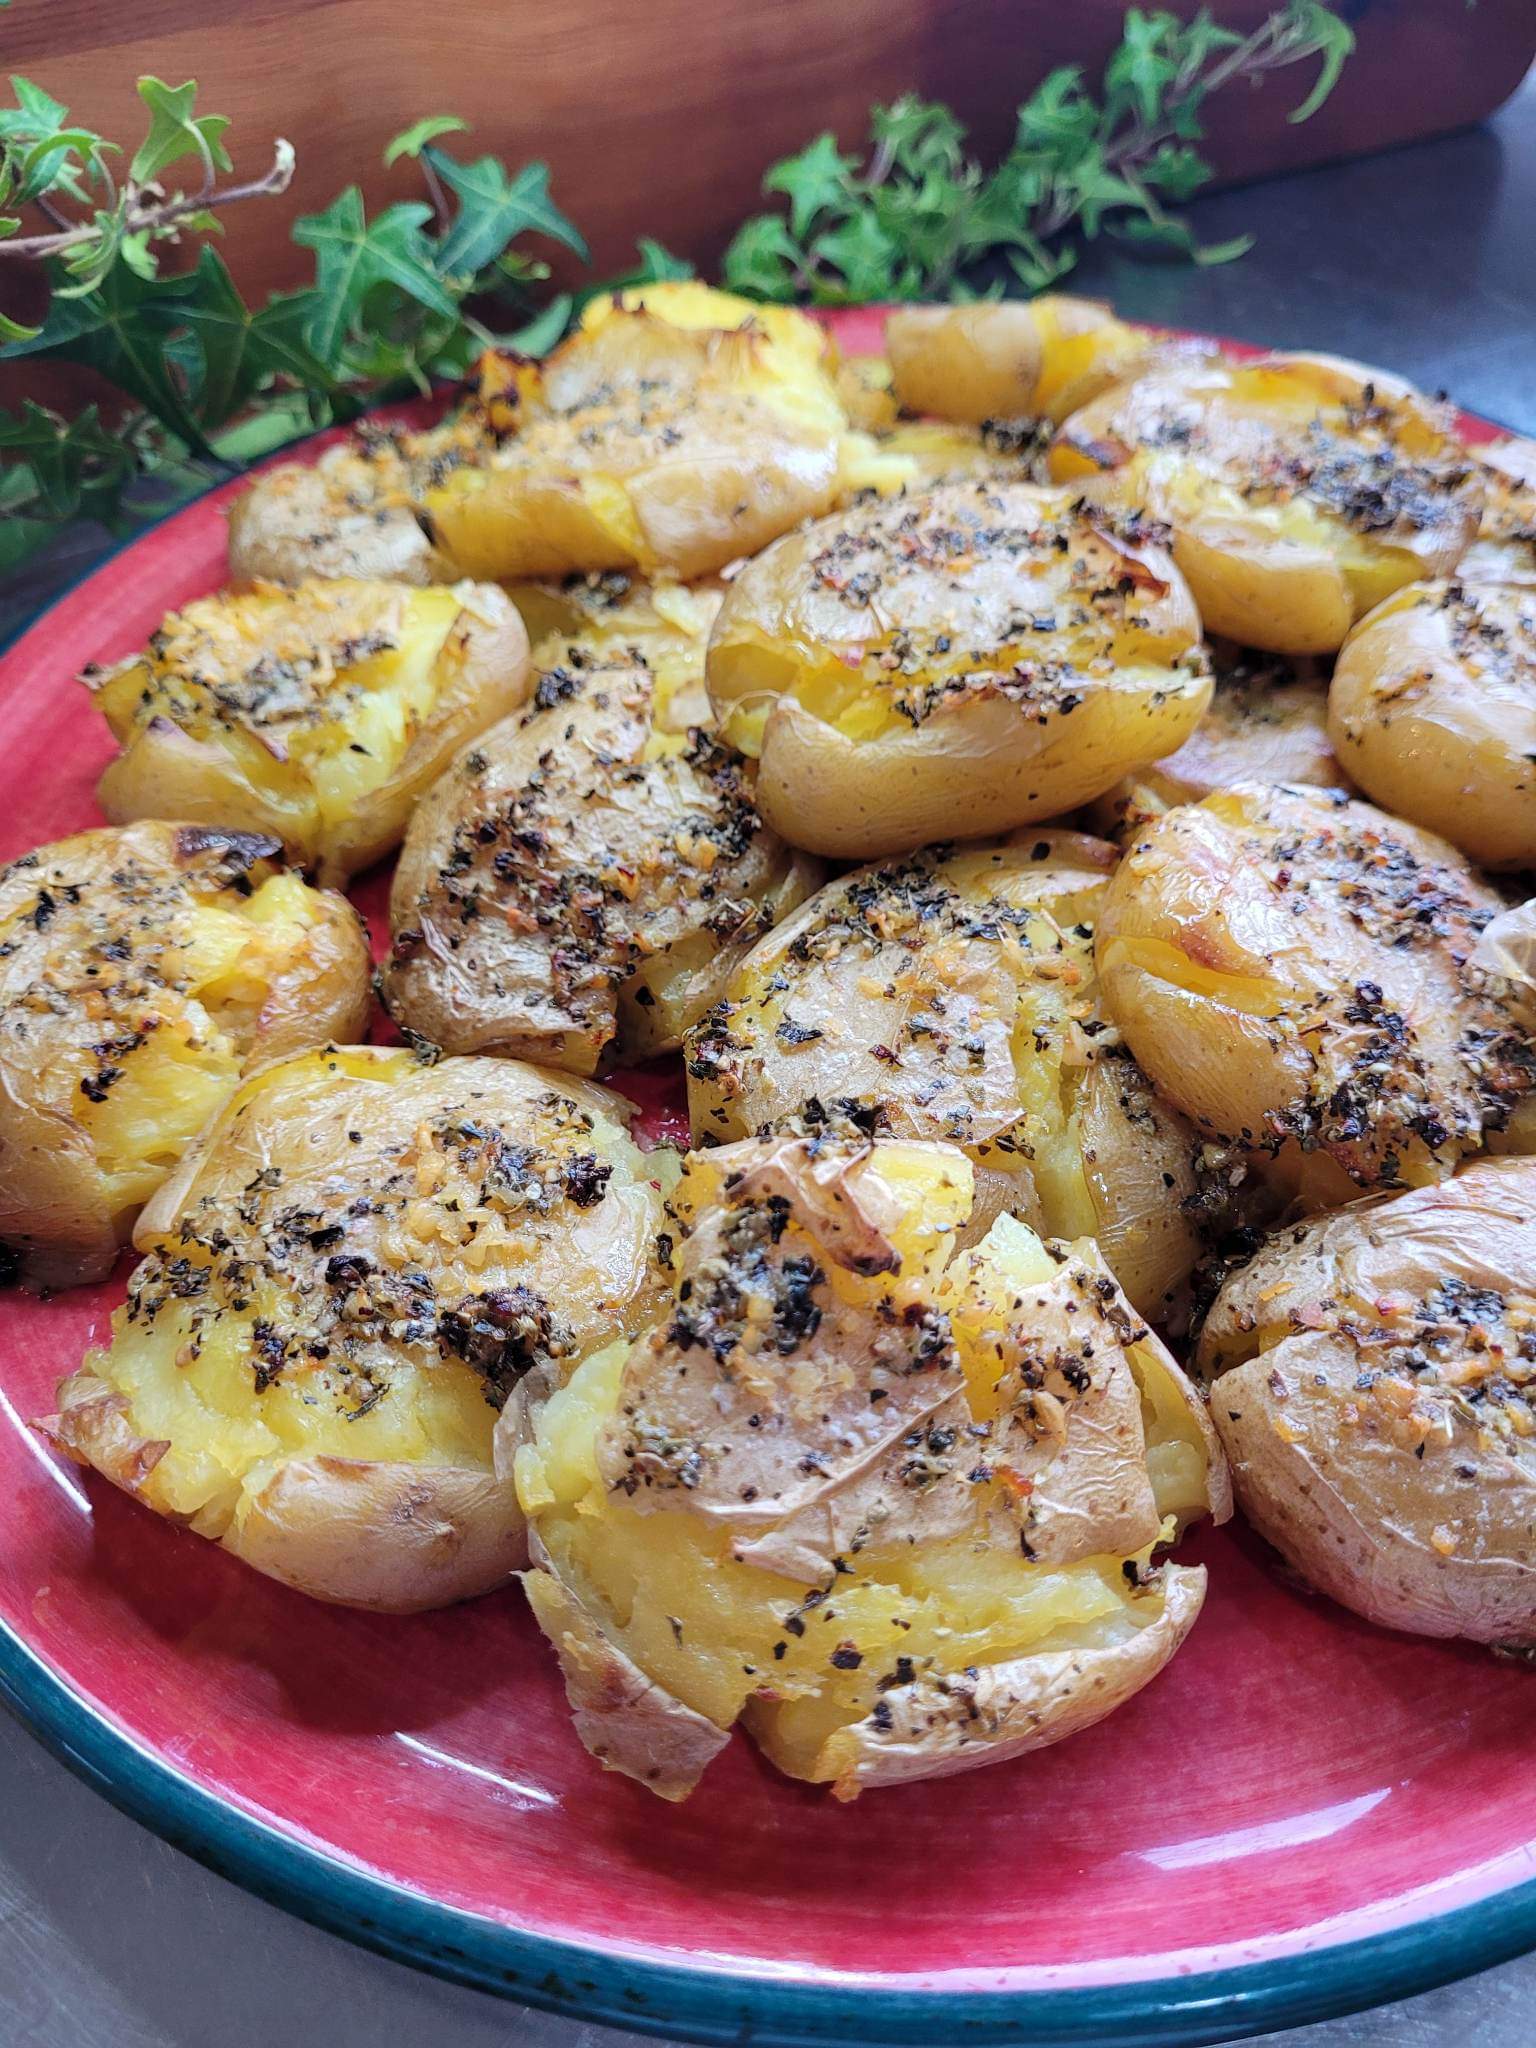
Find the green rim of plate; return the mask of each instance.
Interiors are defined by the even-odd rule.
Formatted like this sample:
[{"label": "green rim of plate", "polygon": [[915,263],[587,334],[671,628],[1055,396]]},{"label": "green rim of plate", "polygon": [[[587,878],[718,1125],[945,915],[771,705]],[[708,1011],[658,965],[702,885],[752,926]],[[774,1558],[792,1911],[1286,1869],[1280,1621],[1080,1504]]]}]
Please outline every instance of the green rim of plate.
[{"label": "green rim of plate", "polygon": [[919,1990],[683,1966],[535,1934],[441,1904],[303,1843],[227,1803],[159,1760],[85,1703],[8,1628],[0,1624],[0,1698],[49,1751],[114,1805],[222,1877],[352,1942],[455,1982],[585,2021],[708,2043],[804,2048],[856,2040],[868,2048],[945,2048],[1026,2041],[1033,2048],[1185,2048],[1313,2022],[1412,1995],[1504,1961],[1536,1945],[1536,1880],[1382,1934],[1243,1966],[1175,1976],[1041,1990]]}]

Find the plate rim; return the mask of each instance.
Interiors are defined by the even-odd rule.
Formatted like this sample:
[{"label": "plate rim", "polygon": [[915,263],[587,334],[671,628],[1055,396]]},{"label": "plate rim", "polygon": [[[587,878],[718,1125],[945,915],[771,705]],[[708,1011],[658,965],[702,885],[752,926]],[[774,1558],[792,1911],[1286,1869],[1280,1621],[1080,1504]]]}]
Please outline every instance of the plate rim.
[{"label": "plate rim", "polygon": [[789,1980],[733,1968],[707,1970],[524,1930],[444,1903],[364,1869],[242,1810],[143,1747],[82,1697],[6,1623],[0,1621],[0,1700],[48,1751],[119,1810],[221,1877],[314,1925],[391,1959],[477,1990],[591,2023],[712,2044],[755,2042],[762,2048],[818,2048],[857,2039],[871,2048],[993,2048],[1027,2039],[1032,2048],[1193,2047],[1316,2022],[1410,1997],[1508,1960],[1536,1945],[1536,1877],[1443,1913],[1370,1935],[1217,1970],[1045,1989],[921,1989]]},{"label": "plate rim", "polygon": [[[1429,1990],[1536,1949],[1536,1877],[1392,1928],[1238,1965],[1059,1987],[930,1989],[785,1978],[736,1966],[714,1969],[532,1932],[433,1899],[306,1841],[205,1788],[121,1729],[7,1623],[0,1619],[0,1701],[51,1754],[118,1809],[207,1868],[311,1924],[409,1966],[487,1993],[588,2022],[709,2043],[757,2042],[764,2048],[807,2048],[857,2039],[877,2048],[952,2048],[1028,2040],[1032,2048],[1189,2048],[1348,2014]],[[91,586],[180,522],[207,518],[208,501],[233,496],[251,472],[213,484],[118,544],[0,641],[0,657],[46,631],[58,609],[88,603]],[[346,430],[331,428],[294,440],[252,467],[313,457]],[[1479,415],[1461,419],[1494,434],[1510,431]],[[383,408],[385,416],[416,411],[418,400]]]}]

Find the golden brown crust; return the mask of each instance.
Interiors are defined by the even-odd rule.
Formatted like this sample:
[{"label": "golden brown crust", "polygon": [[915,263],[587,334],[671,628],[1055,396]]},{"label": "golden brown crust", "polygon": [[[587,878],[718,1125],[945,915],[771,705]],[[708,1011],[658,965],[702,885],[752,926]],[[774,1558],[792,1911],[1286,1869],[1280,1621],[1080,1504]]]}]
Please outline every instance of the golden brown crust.
[{"label": "golden brown crust", "polygon": [[[415,801],[463,743],[523,702],[532,686],[526,630],[512,601],[500,589],[468,585],[417,596],[406,584],[311,579],[289,591],[267,586],[197,601],[167,618],[145,654],[86,678],[123,749],[102,774],[97,799],[115,822],[168,815],[277,834],[295,860],[314,866],[322,883],[338,885],[396,845]],[[380,664],[409,664],[416,635],[434,650],[400,723],[400,736],[365,746],[356,740],[381,689]],[[328,794],[329,758],[350,747],[347,802]],[[384,746],[382,771],[359,771],[357,759],[377,761]]]},{"label": "golden brown crust", "polygon": [[428,1067],[400,1048],[331,1048],[265,1067],[238,1089],[140,1218],[137,1241],[144,1252],[110,1342],[60,1387],[60,1412],[44,1425],[55,1442],[155,1511],[191,1527],[264,1572],[318,1598],[390,1612],[416,1611],[487,1591],[526,1563],[525,1528],[510,1474],[495,1456],[497,1411],[527,1371],[554,1384],[573,1359],[644,1317],[662,1203],[652,1170],[623,1133],[629,1107],[605,1091],[506,1061],[450,1061]]},{"label": "golden brown crust", "polygon": [[1127,1302],[1091,1243],[1045,1245],[1005,1218],[979,1247],[943,1268],[967,1198],[963,1156],[939,1145],[826,1138],[747,1141],[691,1158],[674,1202],[672,1312],[638,1343],[603,1354],[535,1417],[516,1464],[534,1526],[533,1603],[559,1646],[583,1730],[608,1765],[648,1780],[659,1758],[667,1797],[683,1797],[738,1715],[780,1768],[851,1796],[866,1782],[948,1772],[1055,1739],[1106,1713],[1166,1662],[1198,1610],[1204,1575],[1159,1572],[1152,1549],[1199,1515],[1231,1511],[1222,1453],[1197,1395]]},{"label": "golden brown crust", "polygon": [[1046,828],[994,846],[929,850],[833,881],[755,947],[686,1042],[690,1108],[696,1142],[743,1138],[766,1128],[861,1127],[961,1145],[977,1167],[977,1198],[966,1236],[978,1239],[1002,1209],[1050,1236],[1096,1235],[1140,1312],[1163,1321],[1199,1256],[1200,1236],[1192,1217],[1201,1142],[1184,1120],[1160,1104],[1102,1009],[1093,980],[1092,929],[1116,854],[1104,842]]}]

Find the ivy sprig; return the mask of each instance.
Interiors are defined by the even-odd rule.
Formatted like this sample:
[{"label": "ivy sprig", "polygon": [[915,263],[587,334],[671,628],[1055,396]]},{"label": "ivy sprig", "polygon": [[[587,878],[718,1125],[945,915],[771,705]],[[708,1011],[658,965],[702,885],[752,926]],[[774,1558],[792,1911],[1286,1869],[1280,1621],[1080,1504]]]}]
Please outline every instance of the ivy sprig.
[{"label": "ivy sprig", "polygon": [[[442,145],[468,125],[452,115],[426,117],[391,139],[384,162],[417,161],[427,195],[369,211],[359,186],[348,186],[326,209],[296,218],[291,234],[314,266],[310,284],[249,305],[218,250],[203,240],[189,266],[162,276],[159,259],[165,244],[218,231],[221,206],[287,188],[293,153],[280,141],[263,179],[224,186],[226,117],[195,111],[196,86],[142,78],[138,89],[150,119],[121,180],[111,166],[124,153],[105,138],[70,123],[67,109],[24,79],[13,79],[14,107],[0,108],[0,187],[47,225],[24,235],[21,214],[0,217],[0,290],[7,254],[33,258],[50,290],[46,312],[36,325],[4,318],[0,359],[45,358],[87,366],[122,394],[123,412],[110,431],[94,408],[73,420],[29,402],[19,415],[0,413],[0,573],[16,565],[66,519],[90,515],[119,531],[143,511],[163,509],[299,434],[353,416],[365,406],[463,377],[483,348],[502,345],[539,353],[559,338],[585,294],[557,293],[540,304],[550,267],[528,239],[589,258],[582,234],[552,199],[547,165],[536,161],[511,170],[491,154],[463,160]],[[645,243],[630,283],[692,272],[657,244]],[[186,190],[167,175],[190,163]]]},{"label": "ivy sprig", "polygon": [[1326,101],[1354,44],[1353,32],[1322,0],[1289,0],[1247,36],[1223,26],[1204,7],[1188,22],[1165,10],[1129,9],[1122,38],[1093,90],[1079,65],[1053,69],[1018,110],[1013,144],[990,171],[965,150],[965,130],[948,108],[910,95],[872,111],[867,145],[846,153],[829,132],[767,171],[762,188],[785,205],[747,220],[725,252],[726,284],[758,298],[834,304],[965,295],[984,265],[994,272],[991,289],[1002,290],[1001,267],[1031,294],[1061,281],[1077,261],[1078,244],[1107,232],[1203,263],[1229,262],[1251,246],[1251,237],[1205,246],[1170,208],[1191,197],[1213,174],[1200,150],[1205,102],[1223,88],[1316,58],[1320,62],[1310,90],[1288,118],[1305,121]]}]

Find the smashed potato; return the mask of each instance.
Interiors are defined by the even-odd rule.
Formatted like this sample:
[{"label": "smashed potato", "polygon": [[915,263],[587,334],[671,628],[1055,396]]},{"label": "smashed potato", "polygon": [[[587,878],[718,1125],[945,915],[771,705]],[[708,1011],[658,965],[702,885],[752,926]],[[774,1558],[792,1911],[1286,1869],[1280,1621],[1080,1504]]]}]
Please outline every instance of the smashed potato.
[{"label": "smashed potato", "polygon": [[1253,1523],[1313,1585],[1380,1625],[1531,1651],[1536,1644],[1536,1160],[1477,1161],[1451,1181],[1343,1210],[1277,1235],[1223,1288],[1210,1312],[1200,1347],[1200,1366],[1211,1382],[1211,1412],[1232,1462],[1238,1498]]},{"label": "smashed potato", "polygon": [[282,463],[259,471],[237,498],[228,513],[230,581],[240,586],[260,582],[296,584],[308,578],[380,579],[416,585],[453,581],[452,566],[434,549],[412,511],[412,476],[431,460],[427,448],[446,439],[441,429],[425,436],[367,428],[366,423],[349,438],[324,452],[315,463]]},{"label": "smashed potato", "polygon": [[584,1354],[642,1321],[654,1286],[650,1252],[662,1211],[661,1156],[646,1159],[628,1137],[621,1098],[511,1061],[454,1060],[428,1067],[402,1048],[330,1047],[263,1069],[240,1088],[142,1217],[134,1240],[143,1254],[109,1341],[61,1386],[53,1440],[155,1511],[194,1529],[270,1575],[319,1598],[396,1613],[483,1593],[525,1559],[524,1521],[493,1444],[498,1412],[521,1375],[536,1368],[554,1384]]},{"label": "smashed potato", "polygon": [[360,1035],[369,1013],[369,956],[365,936],[351,907],[279,866],[276,839],[205,827],[147,822],[75,835],[12,861],[0,875],[0,1243],[30,1285],[55,1286],[100,1278],[109,1270],[138,1213],[248,1066],[332,1037]]},{"label": "smashed potato", "polygon": [[491,356],[482,367],[481,406],[501,442],[487,458],[453,467],[421,492],[416,507],[432,539],[464,574],[500,579],[558,577],[574,571],[632,570],[690,579],[719,569],[830,506],[837,486],[840,438],[846,424],[815,324],[785,309],[764,309],[699,287],[674,287],[670,298],[655,287],[634,307],[599,300],[599,313],[539,365]]},{"label": "smashed potato", "polygon": [[1169,753],[1191,733],[1209,701],[1210,683],[1194,605],[1178,572],[1135,522],[1099,513],[1068,490],[976,481],[860,505],[780,541],[738,573],[717,618],[708,655],[708,684],[725,739],[759,760],[758,796],[765,819],[794,844],[843,858],[875,857],[952,836],[983,836],[1064,811],[1101,793],[1134,766]]},{"label": "smashed potato", "polygon": [[1338,791],[1241,785],[1148,822],[1137,832],[1106,891],[1098,919],[1097,962],[1108,1010],[1161,1095],[1206,1129],[1245,1147],[1277,1154],[1309,1207],[1346,1201],[1354,1188],[1438,1180],[1503,1121],[1536,1080],[1536,1047],[1518,1024],[1508,988],[1468,964],[1479,934],[1501,908],[1500,899],[1448,844]]},{"label": "smashed potato", "polygon": [[1328,676],[1322,665],[1219,644],[1212,648],[1214,687],[1210,708],[1189,738],[1172,754],[1139,770],[1095,802],[1089,814],[1095,827],[1111,836],[1179,804],[1194,802],[1237,783],[1343,786],[1349,781],[1330,742],[1328,728]]},{"label": "smashed potato", "polygon": [[924,852],[832,882],[753,949],[686,1044],[690,1112],[696,1144],[743,1138],[768,1128],[862,1125],[882,1132],[958,1144],[972,1160],[976,1193],[966,1235],[978,1237],[1003,1210],[1051,1237],[1093,1237],[1140,1314],[1166,1320],[1199,1255],[1197,1139],[1189,1124],[1159,1101],[1103,1012],[1093,972],[1093,926],[1116,857],[1113,848],[1079,835],[1044,831],[1005,845]]},{"label": "smashed potato", "polygon": [[1412,585],[1381,605],[1356,628],[1340,653],[1329,696],[1329,731],[1340,758],[1365,793],[1389,810],[1448,839],[1483,867],[1509,869],[1536,866],[1536,584],[1464,584],[1459,581]]},{"label": "smashed potato", "polygon": [[560,1656],[579,1735],[596,1757],[670,1799],[684,1798],[739,1719],[779,1769],[850,1798],[866,1787],[950,1773],[1055,1742],[1109,1713],[1165,1665],[1200,1610],[1203,1570],[1154,1562],[1154,1551],[1201,1514],[1227,1512],[1227,1476],[1203,1406],[1087,1244],[1045,1246],[1021,1223],[1002,1217],[977,1250],[950,1258],[970,1207],[970,1164],[943,1145],[774,1141],[692,1155],[676,1197],[675,1305],[648,1337],[598,1353],[525,1421],[514,1468],[537,1568],[524,1579],[536,1615]]},{"label": "smashed potato", "polygon": [[391,892],[392,946],[380,980],[390,1013],[414,1034],[451,1051],[512,1052],[585,1074],[615,1058],[635,1060],[671,1047],[716,998],[737,961],[762,933],[809,894],[821,877],[815,863],[789,849],[759,818],[748,763],[700,730],[679,736],[661,722],[656,679],[642,663],[588,659],[544,674],[532,709],[475,740],[416,810]]},{"label": "smashed potato", "polygon": [[1118,500],[1141,507],[1172,530],[1172,555],[1190,584],[1207,630],[1259,648],[1295,655],[1332,653],[1361,616],[1403,584],[1451,571],[1476,534],[1485,489],[1478,468],[1454,434],[1452,413],[1393,378],[1327,357],[1278,354],[1243,364],[1211,357],[1156,370],[1094,399],[1064,423],[1051,447],[1050,472],[1061,481],[1103,476]]},{"label": "smashed potato", "polygon": [[531,687],[527,637],[519,614],[502,591],[482,586],[419,588],[383,582],[314,579],[291,589],[268,586],[196,600],[167,617],[143,653],[84,677],[122,750],[102,774],[97,799],[114,822],[164,815],[271,832],[325,883],[342,883],[397,844],[417,796],[435,779],[459,745],[524,701]]},{"label": "smashed potato", "polygon": [[710,721],[711,711],[704,680],[708,637],[726,588],[717,578],[686,584],[671,582],[649,583],[620,571],[572,576],[557,583],[517,583],[508,587],[532,642],[532,664],[537,674],[586,662],[644,662],[655,682],[655,721],[660,730],[680,734]]},{"label": "smashed potato", "polygon": [[1457,565],[1457,579],[1463,583],[1505,583],[1536,586],[1536,440],[1511,437],[1471,451],[1480,468],[1487,492],[1477,538]]},{"label": "smashed potato", "polygon": [[894,394],[907,411],[979,425],[989,422],[1041,418],[1057,423],[1113,385],[1165,359],[1170,344],[1117,319],[1107,305],[1070,295],[1046,294],[1028,301],[980,301],[965,305],[900,307],[888,316],[886,334]]}]

